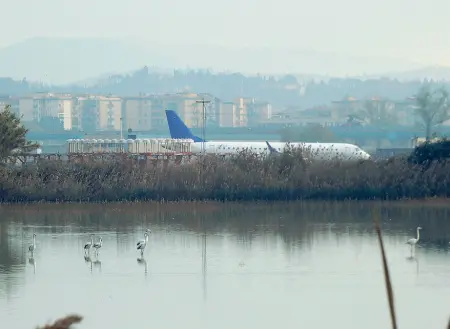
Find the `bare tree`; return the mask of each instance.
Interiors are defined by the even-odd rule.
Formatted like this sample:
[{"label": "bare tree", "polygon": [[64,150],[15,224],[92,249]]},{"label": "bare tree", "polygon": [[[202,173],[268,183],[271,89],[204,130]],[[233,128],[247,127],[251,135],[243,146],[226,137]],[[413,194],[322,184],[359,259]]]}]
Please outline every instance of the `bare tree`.
[{"label": "bare tree", "polygon": [[367,100],[365,103],[358,116],[363,119],[366,123],[373,125],[389,125],[393,124],[397,121],[395,117],[391,114],[388,108],[388,104],[386,101],[374,100]]},{"label": "bare tree", "polygon": [[433,90],[431,89],[430,85],[426,85],[421,88],[416,96],[416,106],[417,104],[416,112],[422,121],[426,132],[426,140],[429,141],[433,127],[442,123],[450,118],[449,111],[449,92],[443,87]]}]

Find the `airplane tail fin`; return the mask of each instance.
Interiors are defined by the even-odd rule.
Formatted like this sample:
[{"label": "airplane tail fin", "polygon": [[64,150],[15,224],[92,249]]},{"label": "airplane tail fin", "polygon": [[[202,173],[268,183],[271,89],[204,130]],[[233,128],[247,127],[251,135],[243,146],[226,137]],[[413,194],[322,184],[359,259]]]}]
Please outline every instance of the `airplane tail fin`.
[{"label": "airplane tail fin", "polygon": [[268,141],[266,141],[266,143],[268,147],[270,154],[279,154],[280,152],[276,150],[276,149],[272,147]]},{"label": "airplane tail fin", "polygon": [[171,110],[165,110],[170,133],[172,139],[191,139],[195,142],[204,142],[205,140],[193,135],[189,128],[188,128],[180,118],[175,111]]}]

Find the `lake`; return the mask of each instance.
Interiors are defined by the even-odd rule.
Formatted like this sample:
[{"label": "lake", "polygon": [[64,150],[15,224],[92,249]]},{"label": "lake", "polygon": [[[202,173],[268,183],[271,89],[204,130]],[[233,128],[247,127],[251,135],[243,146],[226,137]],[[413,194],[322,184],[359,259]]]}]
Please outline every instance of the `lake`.
[{"label": "lake", "polygon": [[[450,257],[449,252],[450,230],[450,206],[408,202],[400,203],[298,203],[252,204],[187,203],[167,204],[115,204],[93,205],[80,204],[0,206],[0,322],[2,328],[34,328],[73,312],[84,317],[79,329],[117,329],[139,327],[164,329],[295,328],[361,328],[370,329],[391,328],[379,246],[373,226],[373,212],[379,213],[394,290],[399,328],[445,328],[450,314]],[[103,244],[97,257],[92,250],[86,259],[83,248],[91,233],[96,241],[102,236]],[[142,259],[135,245],[148,227],[152,230]],[[420,240],[412,257],[406,240],[416,236],[416,226],[422,227]],[[36,250],[32,259],[28,249],[36,232]]]}]

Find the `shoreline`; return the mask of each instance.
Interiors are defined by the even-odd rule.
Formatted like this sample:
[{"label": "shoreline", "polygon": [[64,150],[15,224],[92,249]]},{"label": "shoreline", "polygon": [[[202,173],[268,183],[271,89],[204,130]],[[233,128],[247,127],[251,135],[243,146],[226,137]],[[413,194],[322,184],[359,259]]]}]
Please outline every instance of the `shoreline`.
[{"label": "shoreline", "polygon": [[0,210],[3,208],[28,207],[52,207],[62,205],[71,207],[76,206],[102,207],[103,206],[140,207],[147,207],[182,208],[186,206],[193,206],[207,209],[228,206],[277,206],[285,204],[288,205],[300,205],[304,204],[310,206],[315,204],[332,206],[361,205],[400,207],[431,207],[450,208],[450,198],[442,197],[433,197],[429,198],[404,199],[392,200],[325,200],[312,199],[286,200],[272,200],[268,201],[264,200],[225,201],[211,200],[181,200],[177,201],[165,200],[161,201],[151,200],[117,201],[58,201],[6,202],[0,202]]}]

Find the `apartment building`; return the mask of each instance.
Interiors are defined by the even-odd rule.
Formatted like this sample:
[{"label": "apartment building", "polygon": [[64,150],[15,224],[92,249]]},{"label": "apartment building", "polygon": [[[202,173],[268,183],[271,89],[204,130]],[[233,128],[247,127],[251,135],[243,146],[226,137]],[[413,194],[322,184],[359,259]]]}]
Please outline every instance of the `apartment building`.
[{"label": "apartment building", "polygon": [[[111,95],[79,95],[44,93],[39,93],[17,99],[14,106],[19,114],[23,116],[23,121],[32,121],[40,123],[44,120],[49,127],[55,124],[53,120],[58,119],[64,129],[89,132],[102,131],[115,131],[132,129],[134,131],[148,131],[161,128],[166,125],[165,109],[176,111],[189,128],[211,127],[242,127],[255,124],[258,120],[271,117],[271,108],[269,103],[258,103],[253,99],[239,98],[234,102],[222,102],[216,97],[210,94],[183,93],[156,95],[148,95],[142,94],[135,97],[119,97]],[[0,107],[3,101],[0,96]]]},{"label": "apartment building", "polygon": [[97,130],[104,131],[116,130],[117,131],[121,129],[122,123],[122,100],[120,97],[106,96],[96,96],[97,104]]},{"label": "apartment building", "polygon": [[152,129],[152,97],[148,96],[141,96],[139,97],[130,97],[124,98],[122,102],[123,122],[123,127],[124,131],[130,129],[137,131],[148,131]]},{"label": "apartment building", "polygon": [[237,105],[233,102],[223,102],[221,105],[219,117],[219,121],[220,127],[237,127],[238,125],[238,109]]},{"label": "apartment building", "polygon": [[258,126],[261,122],[265,122],[272,119],[272,105],[268,102],[261,102],[257,101],[253,98],[251,99],[247,99],[245,104],[247,108],[247,125],[251,127]]},{"label": "apartment building", "polygon": [[72,129],[72,96],[68,94],[39,93],[26,97],[21,97],[18,101],[17,110],[23,121],[28,122],[32,121],[39,122],[46,118],[58,118],[66,130]]}]

